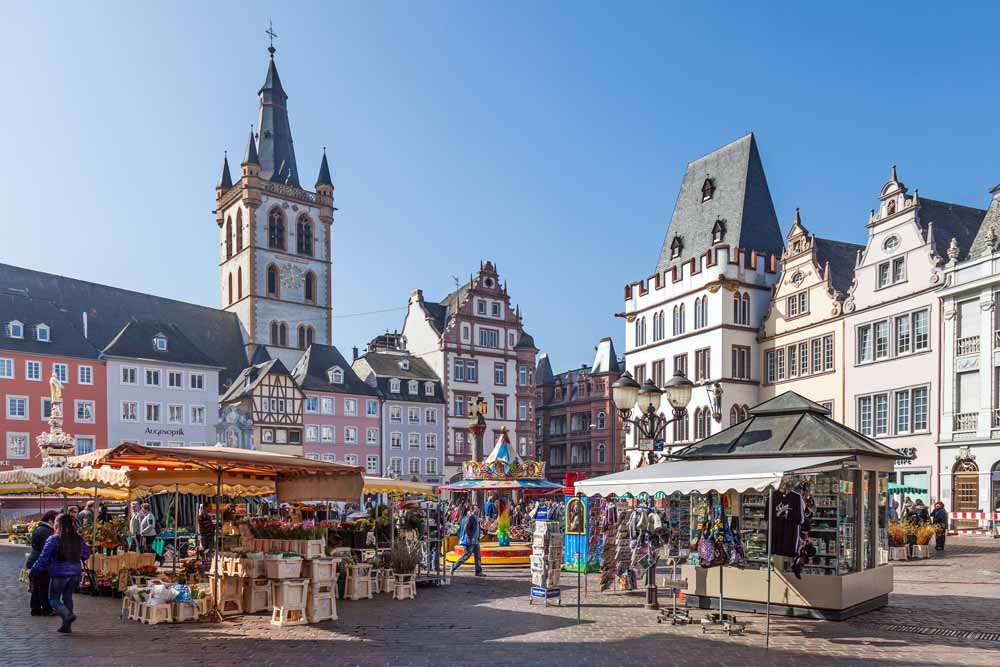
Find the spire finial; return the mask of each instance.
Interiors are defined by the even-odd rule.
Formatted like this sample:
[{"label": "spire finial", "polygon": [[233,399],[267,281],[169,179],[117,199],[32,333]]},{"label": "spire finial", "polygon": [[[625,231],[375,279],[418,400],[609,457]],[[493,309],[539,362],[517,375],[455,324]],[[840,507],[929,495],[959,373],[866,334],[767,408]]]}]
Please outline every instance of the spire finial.
[{"label": "spire finial", "polygon": [[269,36],[270,42],[268,49],[271,58],[273,59],[276,50],[273,44],[274,38],[278,36],[273,30],[273,23],[269,18],[269,26],[265,33]]},{"label": "spire finial", "polygon": [[801,225],[800,210],[797,206],[795,209],[794,221],[794,225],[795,224]]},{"label": "spire finial", "polygon": [[890,181],[897,181],[896,165],[894,163],[891,167]]}]

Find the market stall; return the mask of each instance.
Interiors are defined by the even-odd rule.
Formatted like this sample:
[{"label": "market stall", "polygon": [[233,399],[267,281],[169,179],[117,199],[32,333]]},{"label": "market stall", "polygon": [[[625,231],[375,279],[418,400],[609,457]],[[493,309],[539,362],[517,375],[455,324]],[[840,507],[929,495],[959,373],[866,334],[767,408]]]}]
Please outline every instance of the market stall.
[{"label": "market stall", "polygon": [[[465,492],[486,491],[500,491],[509,493],[516,490],[561,490],[562,486],[544,480],[544,462],[520,458],[510,442],[506,428],[502,428],[492,452],[482,461],[467,461],[463,467],[463,480],[442,486],[441,490]],[[481,557],[483,565],[529,565],[532,550],[530,542],[512,545],[510,541],[510,497],[506,494],[499,499],[498,514],[495,529],[497,542],[480,542]],[[456,562],[464,553],[462,546],[458,545],[446,555],[447,562]]]},{"label": "market stall", "polygon": [[683,561],[681,577],[689,605],[707,608],[721,604],[728,608],[835,619],[842,619],[885,605],[892,588],[892,570],[888,563],[885,505],[888,477],[899,453],[830,419],[826,409],[790,391],[750,410],[750,418],[678,452],[675,460],[575,483],[578,494],[639,499],[638,511],[658,514],[655,522],[636,521],[641,526],[680,524],[680,515],[687,514],[688,532],[670,555]]}]

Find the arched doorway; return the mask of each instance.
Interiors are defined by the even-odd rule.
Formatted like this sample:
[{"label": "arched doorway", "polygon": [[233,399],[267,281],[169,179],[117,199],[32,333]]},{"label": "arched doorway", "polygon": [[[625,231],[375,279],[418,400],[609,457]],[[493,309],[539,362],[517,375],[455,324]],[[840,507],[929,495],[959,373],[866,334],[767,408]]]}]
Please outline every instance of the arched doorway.
[{"label": "arched doorway", "polygon": [[[953,477],[952,484],[953,494],[952,511],[959,512],[970,512],[981,511],[979,492],[979,474],[978,467],[974,460],[966,458],[956,461],[953,470]],[[956,529],[973,529],[978,528],[978,520],[956,520]]]}]

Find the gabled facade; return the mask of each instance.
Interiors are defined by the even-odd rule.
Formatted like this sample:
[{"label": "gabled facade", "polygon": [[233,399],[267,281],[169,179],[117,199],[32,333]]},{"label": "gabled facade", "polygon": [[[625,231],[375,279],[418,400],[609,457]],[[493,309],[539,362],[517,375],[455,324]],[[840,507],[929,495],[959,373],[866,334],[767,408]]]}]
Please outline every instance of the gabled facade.
[{"label": "gabled facade", "polygon": [[[941,377],[942,381],[942,415],[938,446],[940,496],[950,510],[971,512],[1000,511],[1000,307],[1000,242],[1000,185],[992,190],[992,200],[965,261],[949,260],[944,272],[945,287],[940,293],[943,317]],[[982,527],[979,521],[963,522],[957,527],[974,529]]]},{"label": "gabled facade", "polygon": [[[688,164],[654,275],[625,286],[623,316],[626,323],[625,367],[640,384],[649,377],[660,387],[678,371],[696,384],[686,419],[677,420],[665,435],[666,447],[691,442],[719,431],[720,423],[713,418],[709,390],[717,381],[723,389],[723,419],[727,418],[731,406],[751,406],[759,403],[760,357],[756,336],[768,307],[772,285],[777,281],[782,242],[780,232],[754,136],[750,134]],[[626,434],[626,449],[633,460],[639,457],[636,433]]]},{"label": "gabled facade", "polygon": [[108,440],[111,447],[126,442],[155,446],[203,446],[216,444],[216,424],[219,417],[219,367],[187,337],[180,327],[170,322],[134,320],[126,324],[102,351],[107,367],[107,406]]},{"label": "gabled facade", "polygon": [[504,426],[519,450],[534,451],[534,372],[537,349],[532,338],[524,330],[519,309],[515,308],[494,264],[487,260],[467,283],[438,302],[427,301],[419,288],[411,294],[402,333],[407,348],[426,362],[434,373],[442,379],[447,409],[445,428],[445,478],[459,474],[461,463],[469,459],[472,452],[467,430],[477,396],[487,402],[486,451],[496,440]]},{"label": "gabled facade", "polygon": [[333,346],[313,344],[306,351],[291,374],[305,395],[303,418],[304,429],[303,448],[306,457],[363,466],[369,474],[381,475],[381,452],[382,440],[380,399],[376,390],[359,378],[343,355]]},{"label": "gabled facade", "polygon": [[[790,390],[808,397],[829,410],[831,418],[843,422],[846,379],[844,359],[846,323],[842,305],[852,283],[858,255],[865,246],[819,238],[809,233],[796,210],[793,224],[786,238],[787,244],[781,259],[781,272],[760,332],[761,400],[767,400]],[[750,406],[732,404],[724,418],[730,426],[747,418]]]},{"label": "gabled facade", "polygon": [[221,398],[223,423],[227,424],[237,422],[230,417],[231,413],[252,424],[252,437],[253,448],[262,451],[303,456],[303,416],[305,397],[295,380],[280,359],[272,359],[251,365],[240,374]]},{"label": "gabled facade", "polygon": [[380,345],[378,338],[369,345],[365,354],[354,360],[354,371],[382,397],[382,456],[386,473],[402,478],[438,484],[443,481],[446,408],[441,381],[427,363],[397,346]]},{"label": "gabled facade", "polygon": [[259,115],[256,134],[251,130],[238,181],[233,183],[226,158],[216,190],[216,220],[219,230],[219,288],[221,309],[236,314],[245,331],[248,359],[256,346],[266,345],[271,356],[280,358],[290,368],[312,342],[331,344],[331,229],[334,214],[333,187],[327,156],[323,153],[314,192],[301,186],[292,140],[285,93],[276,68],[272,46],[265,81],[259,92]]},{"label": "gabled facade", "polygon": [[0,398],[3,402],[0,413],[0,470],[41,466],[41,456],[36,444],[37,436],[49,430],[47,421],[51,413],[50,379],[54,374],[63,385],[64,431],[75,437],[77,453],[86,453],[107,444],[105,365],[100,358],[99,351],[76,327],[66,312],[48,301],[19,294],[0,292]]},{"label": "gabled facade", "polygon": [[849,356],[844,414],[845,424],[906,454],[897,461],[897,472],[901,482],[929,489],[926,499],[939,496],[939,484],[934,473],[937,463],[937,436],[940,413],[940,379],[937,369],[941,368],[942,350],[939,296],[948,260],[964,261],[986,211],[920,197],[915,190],[911,195],[892,167],[890,177],[880,191],[879,207],[869,215],[867,245],[857,261],[854,282],[844,303]]},{"label": "gabled facade", "polygon": [[546,463],[546,474],[549,481],[563,483],[567,471],[584,474],[589,477],[611,473],[623,469],[626,460],[624,449],[624,433],[611,397],[611,385],[621,376],[621,367],[611,337],[599,341],[592,364],[554,375],[548,355],[544,353],[540,354],[535,374],[536,388],[536,452],[530,453]]}]

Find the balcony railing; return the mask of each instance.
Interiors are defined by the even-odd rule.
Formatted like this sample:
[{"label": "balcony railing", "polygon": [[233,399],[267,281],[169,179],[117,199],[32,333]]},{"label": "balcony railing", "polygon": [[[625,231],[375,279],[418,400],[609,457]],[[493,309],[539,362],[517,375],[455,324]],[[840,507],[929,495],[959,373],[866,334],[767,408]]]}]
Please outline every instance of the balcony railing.
[{"label": "balcony railing", "polygon": [[955,432],[964,431],[976,431],[978,414],[977,412],[965,412],[963,413],[955,413],[954,416],[953,429]]},{"label": "balcony railing", "polygon": [[980,339],[978,335],[959,338],[956,342],[956,352],[959,356],[966,355],[978,354],[980,350]]}]

